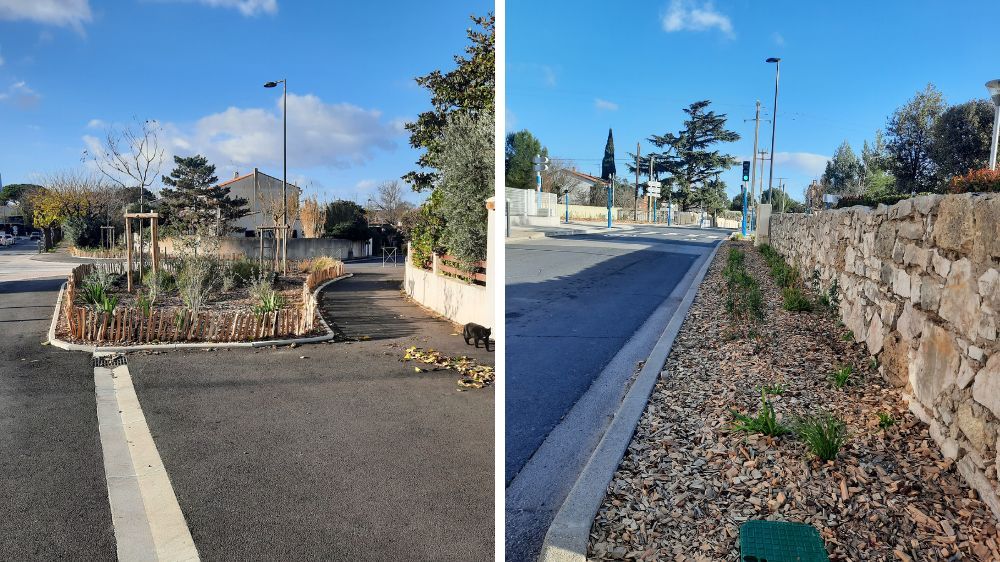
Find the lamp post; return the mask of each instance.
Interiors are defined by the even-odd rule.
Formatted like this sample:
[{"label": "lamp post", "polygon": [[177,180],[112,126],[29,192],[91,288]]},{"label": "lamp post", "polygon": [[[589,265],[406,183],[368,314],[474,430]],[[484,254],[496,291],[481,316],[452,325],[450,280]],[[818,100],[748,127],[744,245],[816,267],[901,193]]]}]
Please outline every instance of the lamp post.
[{"label": "lamp post", "polygon": [[986,83],[986,86],[990,94],[995,107],[995,116],[993,128],[990,157],[989,165],[990,169],[996,169],[998,148],[998,142],[1000,142],[1000,78]]},{"label": "lamp post", "polygon": [[769,191],[773,189],[772,183],[773,179],[775,134],[776,126],[778,91],[780,71],[780,58],[772,57],[765,60],[768,63],[774,63],[776,66],[774,102],[772,120],[771,157],[770,164],[769,181],[768,185]]},{"label": "lamp post", "polygon": [[[287,238],[288,217],[287,208],[287,79],[282,79],[277,81],[270,81],[264,84],[264,88],[274,88],[280,83],[283,87],[283,152],[282,205],[283,225],[284,229],[282,234],[283,240]],[[283,270],[287,271],[286,257],[284,252],[282,252]]]}]

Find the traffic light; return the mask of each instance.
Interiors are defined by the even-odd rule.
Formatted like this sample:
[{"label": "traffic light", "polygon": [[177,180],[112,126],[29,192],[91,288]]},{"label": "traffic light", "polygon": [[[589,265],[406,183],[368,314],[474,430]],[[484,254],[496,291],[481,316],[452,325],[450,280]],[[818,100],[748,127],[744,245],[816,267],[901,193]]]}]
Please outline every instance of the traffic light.
[{"label": "traffic light", "polygon": [[746,182],[750,180],[750,171],[751,161],[743,161],[742,164],[743,166],[742,181]]}]

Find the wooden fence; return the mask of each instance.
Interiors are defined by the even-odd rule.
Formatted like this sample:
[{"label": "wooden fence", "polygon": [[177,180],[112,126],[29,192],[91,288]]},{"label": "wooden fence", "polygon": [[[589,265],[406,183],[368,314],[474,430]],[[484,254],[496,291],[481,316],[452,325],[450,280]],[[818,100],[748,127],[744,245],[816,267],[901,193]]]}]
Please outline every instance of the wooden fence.
[{"label": "wooden fence", "polygon": [[98,269],[123,275],[125,267],[122,263],[83,264],[73,269],[68,278],[63,304],[63,311],[68,337],[73,340],[96,343],[117,344],[192,342],[231,342],[303,336],[313,331],[318,313],[318,303],[313,292],[322,282],[344,275],[344,265],[338,261],[334,266],[308,275],[303,285],[302,301],[299,305],[260,315],[251,311],[207,311],[193,312],[181,307],[154,308],[147,312],[137,307],[120,307],[109,313],[76,304],[77,293],[87,275]]},{"label": "wooden fence", "polygon": [[439,263],[437,268],[444,276],[456,277],[471,283],[485,286],[487,281],[486,270],[486,261],[475,262],[472,266],[471,271],[462,268],[462,262],[453,256],[448,255],[438,256]]}]

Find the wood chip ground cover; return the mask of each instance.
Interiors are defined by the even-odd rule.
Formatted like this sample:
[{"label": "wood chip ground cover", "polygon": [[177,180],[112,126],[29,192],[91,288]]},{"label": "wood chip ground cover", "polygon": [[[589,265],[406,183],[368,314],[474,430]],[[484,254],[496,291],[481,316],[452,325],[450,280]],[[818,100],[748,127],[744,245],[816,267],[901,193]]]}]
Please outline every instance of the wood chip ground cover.
[{"label": "wood chip ground cover", "polygon": [[[952,461],[943,458],[923,424],[909,412],[899,392],[887,384],[873,367],[862,345],[843,341],[845,331],[832,313],[818,306],[811,314],[783,311],[781,294],[759,252],[747,244],[732,242],[722,246],[693,304],[634,435],[593,524],[588,552],[589,559],[694,560],[738,560],[738,526],[751,518],[812,523],[823,538],[831,560],[1000,560],[1000,538],[993,513],[963,481]],[[769,397],[782,421],[827,410],[845,421],[851,436],[837,459],[826,464],[811,457],[793,434],[775,438],[733,432],[731,409],[750,414],[758,412],[761,386],[781,384],[784,393]],[[745,249],[747,270],[759,281],[764,295],[765,316],[756,341],[729,338],[721,272],[731,244]],[[833,386],[832,373],[842,365],[853,365],[852,381],[841,390]],[[890,414],[896,423],[884,429],[879,427],[879,413]]]}]

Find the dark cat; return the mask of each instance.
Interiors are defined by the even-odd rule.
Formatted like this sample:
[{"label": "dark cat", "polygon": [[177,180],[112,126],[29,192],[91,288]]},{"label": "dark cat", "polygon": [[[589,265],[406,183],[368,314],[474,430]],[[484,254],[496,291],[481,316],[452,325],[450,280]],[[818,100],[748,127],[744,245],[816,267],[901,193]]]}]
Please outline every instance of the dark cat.
[{"label": "dark cat", "polygon": [[466,344],[470,344],[470,339],[475,343],[475,347],[479,348],[479,341],[482,340],[487,351],[489,351],[489,340],[491,333],[491,328],[484,327],[475,323],[469,323],[464,326],[463,335]]}]

